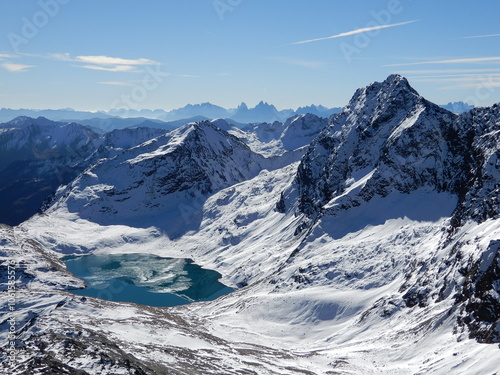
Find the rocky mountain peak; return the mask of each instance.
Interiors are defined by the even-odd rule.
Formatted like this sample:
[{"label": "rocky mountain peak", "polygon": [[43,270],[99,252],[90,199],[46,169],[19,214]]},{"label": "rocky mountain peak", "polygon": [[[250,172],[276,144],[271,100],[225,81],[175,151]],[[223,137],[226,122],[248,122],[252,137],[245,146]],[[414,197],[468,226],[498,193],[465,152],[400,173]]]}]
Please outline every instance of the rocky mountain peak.
[{"label": "rocky mountain peak", "polygon": [[312,143],[299,168],[296,180],[300,191],[299,206],[302,211],[309,214],[321,211],[321,207],[336,196],[341,196],[350,185],[371,173],[370,177],[365,184],[366,189],[362,193],[366,201],[376,194],[384,195],[393,189],[406,192],[414,188],[430,183],[442,189],[452,189],[446,181],[451,173],[449,162],[454,157],[446,158],[459,146],[450,144],[456,141],[449,137],[455,115],[424,99],[411,87],[406,79],[398,75],[392,75],[382,82],[377,82],[358,90],[349,103],[338,116],[332,116],[329,125]]},{"label": "rocky mountain peak", "polygon": [[383,121],[390,116],[398,112],[405,114],[418,104],[424,100],[409,84],[406,79],[398,75],[392,75],[382,82],[376,82],[364,88],[358,89],[348,104],[341,113],[347,120],[349,116],[355,115],[357,120],[358,118],[367,119],[372,123],[376,121]]},{"label": "rocky mountain peak", "polygon": [[240,109],[243,110],[248,110],[248,107],[246,103],[244,102],[242,102],[238,107],[237,109],[240,110]]},{"label": "rocky mountain peak", "polygon": [[[261,171],[264,158],[251,151],[249,147],[237,138],[220,129],[208,121],[186,125],[169,133],[150,140],[140,145],[124,151],[111,159],[103,159],[81,175],[58,196],[50,210],[65,205],[70,212],[78,212],[80,217],[101,223],[109,223],[118,221],[140,225],[154,215],[166,213],[185,230],[186,222],[177,220],[183,215],[182,208],[190,204],[195,197],[201,199],[222,189],[256,176]],[[168,229],[172,235],[177,235],[177,225],[171,225]]]}]

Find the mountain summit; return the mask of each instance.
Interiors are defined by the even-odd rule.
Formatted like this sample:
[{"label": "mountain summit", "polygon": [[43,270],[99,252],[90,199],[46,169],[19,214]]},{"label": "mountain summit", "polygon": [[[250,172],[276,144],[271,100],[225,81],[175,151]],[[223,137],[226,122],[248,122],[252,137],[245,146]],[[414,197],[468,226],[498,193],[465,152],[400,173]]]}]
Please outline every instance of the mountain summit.
[{"label": "mountain summit", "polygon": [[122,222],[142,227],[157,215],[165,215],[163,219],[170,218],[164,225],[170,226],[166,230],[172,233],[175,226],[188,224],[181,221],[175,224],[176,220],[183,215],[181,203],[188,205],[195,199],[201,199],[222,189],[256,176],[263,167],[264,158],[250,150],[248,146],[235,137],[218,128],[209,122],[205,121],[186,125],[176,130],[125,151],[111,159],[103,159],[81,175],[61,193],[61,197],[55,204],[54,208],[64,204],[70,212],[78,213],[80,217],[107,224]]},{"label": "mountain summit", "polygon": [[[422,186],[431,184],[440,190],[453,190],[455,181],[451,181],[454,155],[445,156],[458,147],[448,135],[452,130],[452,123],[456,119],[455,115],[424,99],[411,87],[406,79],[398,75],[392,75],[382,82],[357,90],[353,97],[340,114],[332,116],[326,129],[313,141],[300,166],[296,178],[300,210],[309,215],[320,212],[324,205],[337,197],[336,203],[330,206],[346,208],[360,199],[368,200],[376,194],[384,196],[393,190],[408,192]],[[355,192],[349,188],[363,178],[367,179],[363,189],[356,191],[356,197],[344,194],[347,191]]]}]

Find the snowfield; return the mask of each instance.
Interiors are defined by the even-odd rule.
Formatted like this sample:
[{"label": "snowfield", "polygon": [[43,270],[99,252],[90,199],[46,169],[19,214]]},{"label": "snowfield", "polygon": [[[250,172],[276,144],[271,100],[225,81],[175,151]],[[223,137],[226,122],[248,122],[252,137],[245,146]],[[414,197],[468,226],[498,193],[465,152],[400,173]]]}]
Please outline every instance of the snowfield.
[{"label": "snowfield", "polygon": [[[272,142],[293,146],[264,156],[258,153],[258,132],[250,148],[233,128],[233,135],[207,122],[189,125],[95,163],[67,186],[60,188],[50,207],[17,227],[1,226],[0,258],[4,275],[10,262],[15,261],[17,272],[15,311],[8,311],[8,299],[2,299],[1,360],[7,374],[69,373],[94,374],[417,374],[494,374],[500,372],[499,348],[500,338],[500,223],[497,197],[500,174],[498,170],[498,108],[474,110],[459,117],[435,106],[418,95],[401,76],[391,76],[385,81],[359,90],[342,113],[332,116],[321,132],[302,150],[301,137],[306,140],[319,125],[318,118],[300,116]],[[145,253],[168,257],[191,258],[199,265],[222,273],[222,282],[237,290],[213,301],[168,308],[158,308],[77,296],[67,290],[82,287],[84,283],[69,273],[60,258],[72,254],[114,254]],[[9,363],[7,353],[9,319],[14,317],[18,331],[16,361]],[[2,275],[2,293],[7,294],[7,277]]]}]

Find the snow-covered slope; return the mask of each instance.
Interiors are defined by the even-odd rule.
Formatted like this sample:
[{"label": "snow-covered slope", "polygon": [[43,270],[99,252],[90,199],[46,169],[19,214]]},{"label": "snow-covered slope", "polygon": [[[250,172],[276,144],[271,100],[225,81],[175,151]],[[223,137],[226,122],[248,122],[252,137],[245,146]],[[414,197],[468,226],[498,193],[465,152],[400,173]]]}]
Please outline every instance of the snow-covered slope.
[{"label": "snow-covered slope", "polygon": [[319,117],[313,114],[306,114],[302,115],[297,115],[290,118],[284,123],[284,130],[280,137],[281,142],[285,150],[294,150],[308,145],[327,125],[327,120]]},{"label": "snow-covered slope", "polygon": [[166,134],[169,131],[163,129],[148,127],[138,127],[134,128],[117,129],[105,134],[101,136],[99,147],[97,151],[98,158],[108,158],[113,157],[125,150],[135,147],[152,139]]},{"label": "snow-covered slope", "polygon": [[[332,116],[327,127],[311,143],[301,161],[283,165],[283,160],[263,159],[235,137],[207,122],[189,125],[96,163],[59,194],[50,209],[15,228],[2,228],[4,263],[10,258],[27,259],[29,276],[20,281],[19,307],[20,339],[24,346],[19,367],[8,368],[13,373],[22,373],[24,366],[65,366],[94,374],[143,373],[304,374],[492,374],[500,371],[498,359],[500,287],[498,190],[499,107],[476,109],[458,116],[425,100],[401,77],[396,75],[357,91],[341,114]],[[200,265],[218,270],[227,284],[239,289],[217,300],[174,308],[154,308],[73,297],[61,289],[78,285],[63,268],[51,270],[52,287],[45,269],[34,265],[42,252],[55,263],[62,254],[135,252],[192,258]],[[297,130],[308,130],[298,119]]]},{"label": "snow-covered slope", "polygon": [[166,130],[146,128],[136,128],[117,130],[101,135],[97,134],[88,128],[78,124],[51,121],[41,117],[34,119],[26,117],[20,117],[0,126],[0,208],[0,223],[16,225],[34,215],[59,186],[68,184],[80,173],[99,159],[113,157],[124,150],[166,133]]},{"label": "snow-covered slope", "polygon": [[87,128],[74,123],[60,123],[51,121],[41,117],[34,119],[26,117],[19,117],[0,126],[0,223],[15,225],[20,223],[36,213],[48,196],[56,190],[58,186],[69,182],[77,176],[83,169],[82,163],[94,152],[98,141],[98,135]]},{"label": "snow-covered slope", "polygon": [[124,223],[141,227],[155,224],[161,226],[169,235],[176,236],[178,231],[184,231],[188,229],[182,220],[178,220],[183,215],[181,203],[188,204],[196,199],[203,200],[207,195],[255,176],[263,167],[265,159],[252,151],[241,141],[216,127],[209,122],[188,124],[188,125],[123,152],[111,159],[102,159],[59,193],[61,197],[48,212],[55,210],[63,204],[69,212],[76,212],[82,218],[104,224]]},{"label": "snow-covered slope", "polygon": [[25,117],[19,117],[11,121],[2,125],[0,131],[0,170],[17,160],[35,160],[52,158],[74,154],[83,150],[99,136],[87,128],[75,123],[65,124],[51,121],[41,117],[37,119],[33,119]]},{"label": "snow-covered slope", "polygon": [[295,151],[308,145],[326,126],[329,121],[312,114],[305,114],[292,116],[283,123],[276,121],[272,123],[249,124],[242,129],[229,124],[224,120],[218,119],[211,122],[215,125],[227,131],[231,134],[243,140],[253,150],[265,156],[278,156],[290,151]]}]

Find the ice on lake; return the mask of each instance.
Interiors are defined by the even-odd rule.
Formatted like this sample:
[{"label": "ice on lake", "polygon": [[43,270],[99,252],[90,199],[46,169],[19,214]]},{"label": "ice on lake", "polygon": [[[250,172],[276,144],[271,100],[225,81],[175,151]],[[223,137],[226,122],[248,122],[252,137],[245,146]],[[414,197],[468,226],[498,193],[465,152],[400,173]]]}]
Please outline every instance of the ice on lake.
[{"label": "ice on lake", "polygon": [[216,271],[204,269],[194,263],[189,259],[164,258],[148,254],[112,254],[110,255],[96,255],[74,256],[63,258],[69,270],[78,277],[84,279],[87,286],[85,289],[73,290],[72,292],[79,295],[96,297],[107,300],[125,302],[130,302],[152,306],[175,306],[197,301],[212,300],[234,290],[219,282],[221,275]]}]

